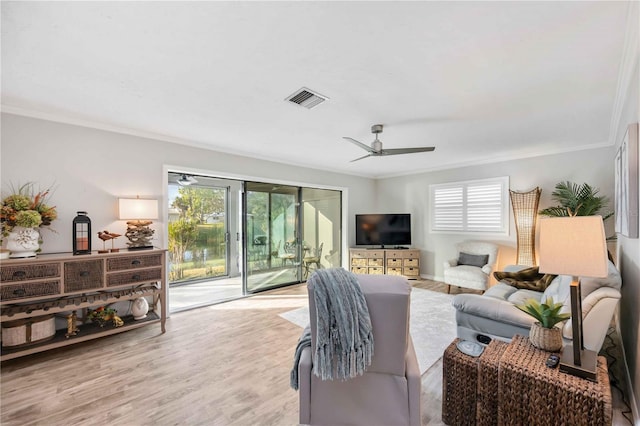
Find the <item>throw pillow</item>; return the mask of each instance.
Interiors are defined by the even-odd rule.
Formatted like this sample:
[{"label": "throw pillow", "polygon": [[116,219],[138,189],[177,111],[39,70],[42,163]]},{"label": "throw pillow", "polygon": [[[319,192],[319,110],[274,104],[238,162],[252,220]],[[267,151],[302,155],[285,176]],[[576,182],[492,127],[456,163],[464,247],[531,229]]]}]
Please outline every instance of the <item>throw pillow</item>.
[{"label": "throw pillow", "polygon": [[458,265],[465,265],[474,266],[482,268],[488,261],[489,255],[477,255],[460,252],[458,261]]},{"label": "throw pillow", "polygon": [[545,274],[539,273],[539,269],[537,266],[529,268],[516,272],[504,272],[500,271],[494,272],[494,277],[500,282],[505,282],[519,289],[527,289],[542,292],[548,287],[556,276],[557,275]]}]

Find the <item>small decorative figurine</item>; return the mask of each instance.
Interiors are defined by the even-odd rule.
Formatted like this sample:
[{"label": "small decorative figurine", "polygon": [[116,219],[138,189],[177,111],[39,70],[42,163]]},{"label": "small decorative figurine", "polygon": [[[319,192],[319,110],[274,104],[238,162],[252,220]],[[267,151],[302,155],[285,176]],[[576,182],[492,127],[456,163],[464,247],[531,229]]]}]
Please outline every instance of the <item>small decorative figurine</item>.
[{"label": "small decorative figurine", "polygon": [[[114,252],[118,252],[119,250],[118,248],[114,248],[113,246],[113,240],[121,236],[121,234],[113,233],[108,232],[110,231],[105,230],[103,231],[98,232],[98,236],[103,242],[103,250],[99,250],[98,253],[108,253],[109,251]],[[112,247],[110,250],[105,248],[105,244],[107,240],[112,240]]]},{"label": "small decorative figurine", "polygon": [[70,336],[74,336],[79,332],[79,328],[77,326],[77,315],[75,309],[72,313],[67,316],[67,332],[65,335],[66,338],[69,338]]}]

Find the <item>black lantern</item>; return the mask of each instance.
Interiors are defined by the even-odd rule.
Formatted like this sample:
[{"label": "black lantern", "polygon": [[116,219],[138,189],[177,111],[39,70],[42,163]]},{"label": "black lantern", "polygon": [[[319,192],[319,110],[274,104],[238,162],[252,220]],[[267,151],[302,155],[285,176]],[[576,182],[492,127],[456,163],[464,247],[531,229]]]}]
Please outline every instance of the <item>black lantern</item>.
[{"label": "black lantern", "polygon": [[73,221],[73,255],[86,254],[91,254],[91,221],[86,212],[82,211],[79,211]]}]

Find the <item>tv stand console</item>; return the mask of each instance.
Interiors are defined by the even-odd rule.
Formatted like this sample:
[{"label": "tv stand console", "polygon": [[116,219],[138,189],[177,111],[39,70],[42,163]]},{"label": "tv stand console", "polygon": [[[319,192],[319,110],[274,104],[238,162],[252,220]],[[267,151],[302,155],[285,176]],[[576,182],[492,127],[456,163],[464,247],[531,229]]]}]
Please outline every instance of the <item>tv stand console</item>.
[{"label": "tv stand console", "polygon": [[379,249],[351,248],[349,251],[349,263],[351,271],[358,274],[377,274],[400,275],[407,277],[409,279],[417,279],[420,275],[420,250],[416,249]]}]

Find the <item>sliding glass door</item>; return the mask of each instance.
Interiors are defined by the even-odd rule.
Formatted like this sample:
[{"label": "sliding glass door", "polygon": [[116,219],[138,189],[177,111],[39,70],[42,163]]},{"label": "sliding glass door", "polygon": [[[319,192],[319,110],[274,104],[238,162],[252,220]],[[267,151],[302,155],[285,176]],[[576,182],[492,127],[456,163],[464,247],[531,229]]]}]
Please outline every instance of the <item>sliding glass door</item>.
[{"label": "sliding glass door", "polygon": [[285,185],[278,185],[253,182],[245,182],[245,233],[246,238],[245,251],[246,288],[249,293],[300,281],[300,268],[299,213],[299,188]]},{"label": "sliding glass door", "polygon": [[341,265],[341,191],[252,182],[245,182],[245,233],[246,238],[245,267],[246,288],[249,293],[275,287],[305,281],[314,270],[325,267],[336,267]]}]

